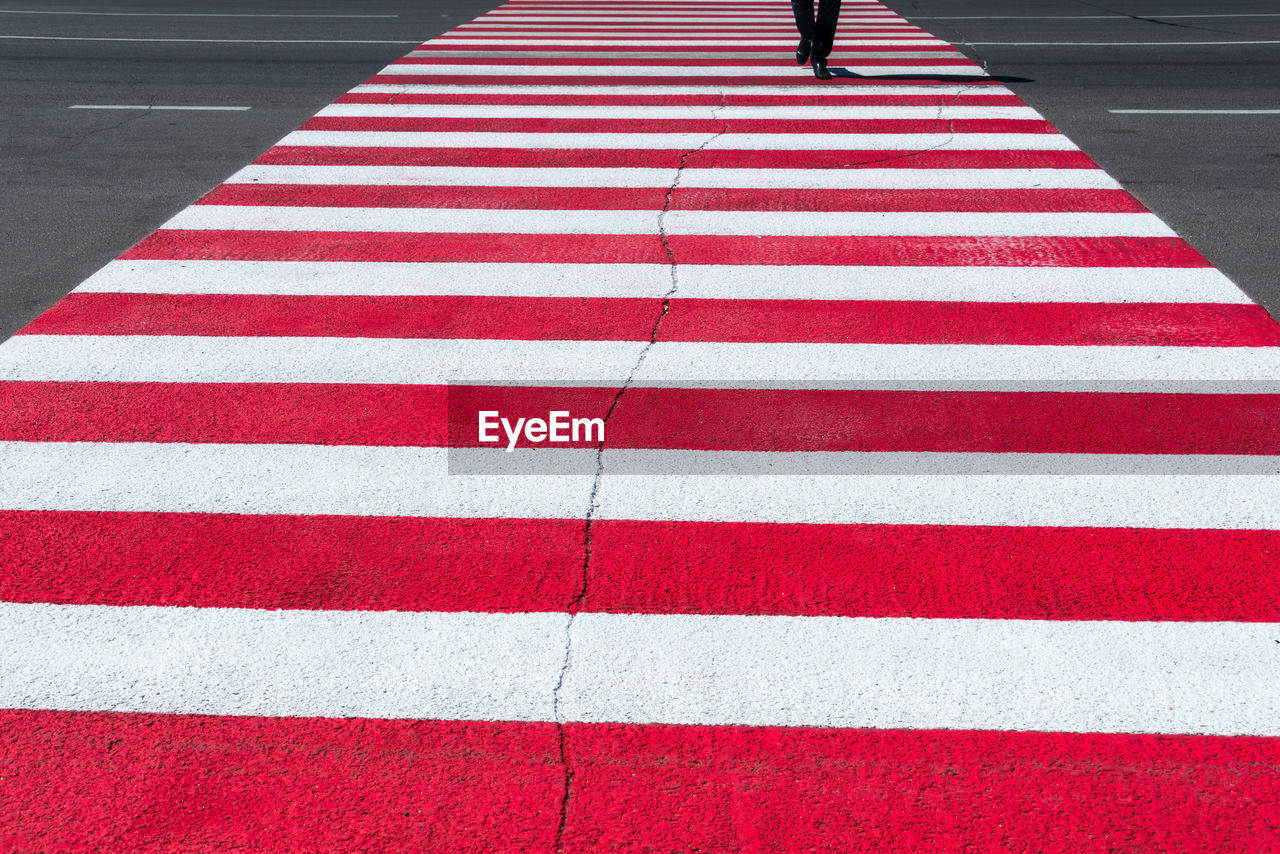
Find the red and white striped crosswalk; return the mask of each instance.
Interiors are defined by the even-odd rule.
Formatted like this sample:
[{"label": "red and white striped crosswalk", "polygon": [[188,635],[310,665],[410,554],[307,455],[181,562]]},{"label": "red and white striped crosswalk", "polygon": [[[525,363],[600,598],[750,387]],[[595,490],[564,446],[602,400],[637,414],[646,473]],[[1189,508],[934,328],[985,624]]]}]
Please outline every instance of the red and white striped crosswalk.
[{"label": "red and white striped crosswalk", "polygon": [[[790,10],[762,0],[514,0],[389,64],[100,271],[0,348],[0,847],[10,850],[851,851],[1272,850],[1280,841],[1280,326],[1035,111],[956,50],[871,0],[846,1],[829,83],[796,66]],[[476,434],[481,410],[534,418],[559,410],[606,423],[605,443],[486,445]]]}]

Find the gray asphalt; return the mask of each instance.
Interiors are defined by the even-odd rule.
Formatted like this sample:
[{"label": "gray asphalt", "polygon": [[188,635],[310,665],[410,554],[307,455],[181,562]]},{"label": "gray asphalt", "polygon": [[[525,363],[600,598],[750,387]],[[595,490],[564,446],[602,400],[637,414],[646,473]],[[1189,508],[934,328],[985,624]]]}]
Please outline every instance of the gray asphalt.
[{"label": "gray asphalt", "polygon": [[[24,0],[23,10],[80,14],[0,14],[0,35],[44,38],[0,38],[0,294],[0,338],[7,337],[93,272],[271,145],[327,103],[411,47],[491,8],[495,0],[381,0],[357,5],[330,0],[199,0],[139,0],[123,8],[143,15],[82,14],[120,8],[86,0]],[[888,0],[888,5],[984,62],[993,74],[1027,80],[1009,84],[1276,316],[1280,307],[1280,115],[1117,115],[1111,109],[1280,109],[1280,11],[1273,0],[1117,0],[1108,7],[1070,0]],[[67,109],[74,104],[142,104],[250,106],[238,112],[129,112]],[[64,39],[184,39],[196,41],[70,41]],[[1278,44],[1187,44],[1270,40]],[[1090,46],[1028,43],[1143,43]]]},{"label": "gray asphalt", "polygon": [[[1280,318],[1280,115],[1167,115],[1111,114],[1112,109],[1280,109],[1280,4],[1272,0],[1116,0],[1098,3],[1064,0],[887,0],[886,5],[942,38],[955,43],[997,75],[1028,80],[1007,83],[1271,313]],[[1268,41],[1272,44],[1239,44],[1246,41]]]},{"label": "gray asphalt", "polygon": [[[105,264],[265,150],[329,102],[417,44],[489,10],[497,0],[378,0],[356,3],[328,0],[136,0],[124,5],[89,0],[24,0],[0,6],[47,14],[0,13],[0,281],[0,339],[6,338]],[[68,109],[73,104],[134,104],[250,106],[247,112],[153,112]],[[179,39],[359,41],[364,44],[206,42],[194,41],[63,41],[68,37],[100,39]],[[141,14],[85,14],[122,9]],[[389,17],[318,17],[314,15],[383,16]],[[221,17],[186,17],[211,13]]]}]

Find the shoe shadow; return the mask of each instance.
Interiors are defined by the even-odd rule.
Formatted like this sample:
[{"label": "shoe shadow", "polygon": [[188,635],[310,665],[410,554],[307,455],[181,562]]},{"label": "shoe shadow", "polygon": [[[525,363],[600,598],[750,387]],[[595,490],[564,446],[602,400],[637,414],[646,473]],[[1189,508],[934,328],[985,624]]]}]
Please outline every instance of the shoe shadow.
[{"label": "shoe shadow", "polygon": [[1035,82],[1034,79],[1016,76],[974,75],[919,74],[896,74],[874,75],[860,74],[853,72],[847,68],[837,67],[829,67],[830,72],[836,77],[883,81],[919,81],[964,83],[982,81],[991,81],[1005,83],[1026,83]]}]

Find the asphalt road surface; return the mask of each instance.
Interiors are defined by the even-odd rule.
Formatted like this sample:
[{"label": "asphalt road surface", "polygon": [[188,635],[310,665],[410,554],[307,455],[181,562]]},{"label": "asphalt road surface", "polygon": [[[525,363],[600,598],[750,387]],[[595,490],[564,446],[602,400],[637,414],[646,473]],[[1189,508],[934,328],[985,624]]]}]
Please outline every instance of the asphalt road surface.
[{"label": "asphalt road surface", "polygon": [[[0,278],[0,337],[7,337],[111,259],[249,161],[333,99],[415,45],[491,8],[485,0],[384,1],[355,4],[333,0],[309,2],[208,2],[143,0],[125,5],[91,2],[33,0],[4,6],[27,12],[0,11]],[[77,110],[72,105],[146,105],[235,106],[250,110],[187,111]]]},{"label": "asphalt road surface", "polygon": [[[1074,0],[890,0],[886,5],[985,64],[993,74],[1027,80],[1008,84],[1273,314],[1280,317],[1280,160],[1280,7],[1268,0],[1118,0],[1094,3]],[[1111,110],[1203,110],[1207,113],[1115,113]]]}]

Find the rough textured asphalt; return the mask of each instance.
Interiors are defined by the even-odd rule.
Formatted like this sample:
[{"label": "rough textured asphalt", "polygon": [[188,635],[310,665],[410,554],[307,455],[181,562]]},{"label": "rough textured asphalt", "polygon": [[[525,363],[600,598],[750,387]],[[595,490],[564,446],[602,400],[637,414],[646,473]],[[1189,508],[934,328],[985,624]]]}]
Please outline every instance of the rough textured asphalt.
[{"label": "rough textured asphalt", "polygon": [[[46,14],[52,12],[99,12],[107,6],[91,0],[32,1],[14,6],[43,14],[0,14],[0,181],[0,338],[8,337],[114,257],[244,165],[329,102],[417,44],[476,16],[496,4],[487,0],[434,0],[426,4],[389,0],[354,5],[333,0],[284,1],[263,4],[241,0],[142,0],[124,7],[138,15]],[[250,106],[249,111],[175,112],[71,110],[72,104],[146,104]],[[365,41],[369,44],[146,41],[73,41],[15,38],[11,36],[104,39],[187,39]],[[387,17],[252,17],[266,14]],[[211,13],[226,17],[185,17]]]},{"label": "rough textured asphalt", "polygon": [[[993,74],[1027,80],[1008,84],[1276,317],[1280,312],[1280,178],[1280,115],[1167,115],[1111,114],[1111,109],[1187,109],[1280,110],[1280,7],[1267,0],[1230,0],[1209,4],[1195,0],[1114,0],[1098,3],[1062,0],[887,0],[886,5],[985,63]],[[1272,42],[1267,44],[1193,44],[1193,42]],[[1087,46],[1078,43],[1127,43]]]}]

